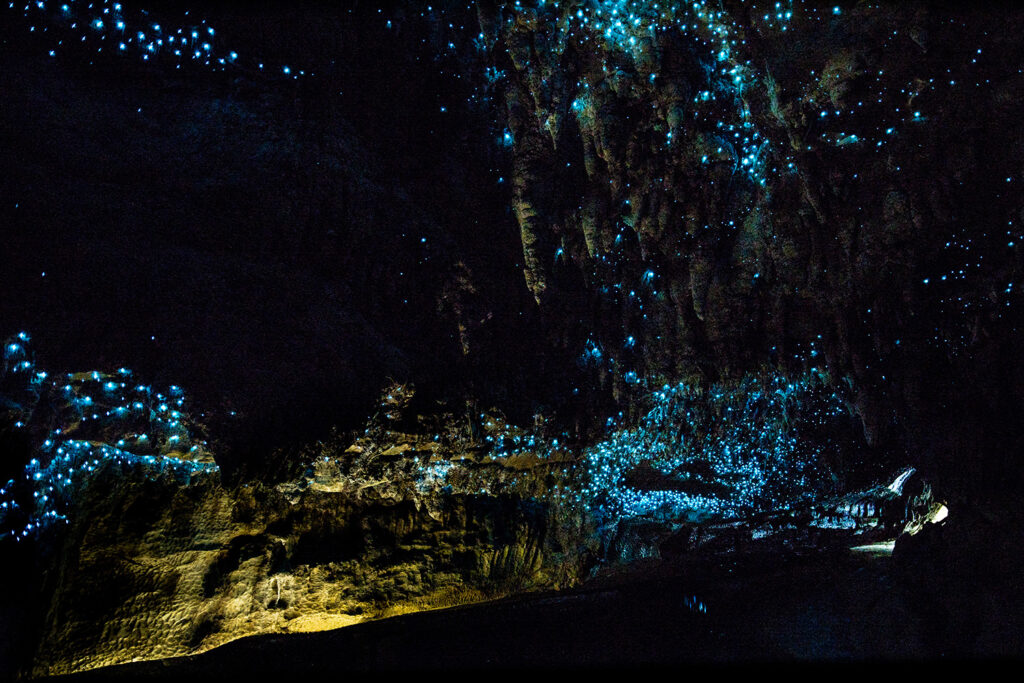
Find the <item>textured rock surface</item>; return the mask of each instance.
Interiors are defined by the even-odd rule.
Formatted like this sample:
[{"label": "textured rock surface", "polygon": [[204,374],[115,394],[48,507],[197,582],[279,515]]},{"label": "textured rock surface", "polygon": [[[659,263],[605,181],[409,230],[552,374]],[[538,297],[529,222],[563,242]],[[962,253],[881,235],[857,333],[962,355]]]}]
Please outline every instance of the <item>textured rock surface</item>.
[{"label": "textured rock surface", "polygon": [[[713,564],[766,562],[893,537],[904,519],[882,520],[875,510],[846,510],[845,522],[836,523],[845,500],[825,501],[819,510],[729,524],[682,524],[668,520],[625,519],[601,531],[569,510],[511,494],[468,494],[431,490],[415,494],[391,483],[341,476],[334,465],[314,468],[310,477],[272,489],[258,484],[227,490],[213,474],[184,487],[175,481],[148,479],[107,469],[94,478],[81,498],[81,514],[68,530],[63,551],[50,577],[52,600],[34,667],[35,675],[70,673],[113,664],[199,653],[245,636],[320,631],[401,614],[478,602],[511,594],[577,587],[600,558],[602,568],[591,587],[629,580],[622,568],[631,565],[681,573],[692,590],[713,591],[720,607],[728,605],[727,621],[753,596],[782,600],[773,581],[800,583],[803,571],[778,568],[742,584],[747,599],[732,595]],[[640,648],[656,661],[718,660],[723,657],[909,656],[927,653],[887,641],[887,634],[834,635],[847,641],[814,645],[813,626],[801,622],[813,608],[800,598],[763,625],[763,633],[746,635],[733,624],[729,642],[704,641],[706,624],[696,620],[686,637],[708,649],[670,655],[660,650],[661,637],[627,639],[629,648]],[[523,456],[515,468],[517,478],[541,480],[551,464]],[[826,608],[825,620],[838,619],[858,601],[847,595]],[[430,454],[424,444],[407,441],[392,449],[407,466],[411,453]],[[683,596],[682,613],[705,610],[703,602]],[[651,597],[635,586],[637,615]],[[845,498],[866,500],[879,495],[868,491]],[[369,664],[356,660],[336,668],[358,668]],[[491,471],[483,476],[493,485],[501,478]],[[621,661],[636,663],[635,653],[623,653]],[[920,639],[919,625],[903,624]],[[917,613],[890,617],[918,621]],[[815,587],[810,604],[824,600]],[[758,646],[741,651],[748,638]],[[409,666],[432,666],[430,659]]]},{"label": "textured rock surface", "polygon": [[38,674],[70,672],[114,663],[199,652],[246,635],[323,630],[399,613],[472,602],[517,591],[557,588],[575,584],[582,576],[587,539],[585,529],[564,527],[570,520],[543,504],[514,495],[476,495],[429,490],[412,496],[390,483],[314,478],[303,493],[283,492],[257,484],[225,489],[216,475],[207,475],[183,488],[177,481],[136,476],[109,468],[96,476],[83,491],[51,577],[52,601],[34,670]]},{"label": "textured rock surface", "polygon": [[132,679],[178,680],[182,677],[257,674],[342,675],[346,672],[458,671],[616,667],[679,667],[679,675],[706,673],[701,664],[714,664],[709,675],[725,667],[764,671],[765,666],[830,662],[849,669],[852,660],[906,660],[940,655],[923,639],[921,618],[908,607],[906,595],[892,577],[887,560],[824,554],[807,557],[761,555],[750,558],[722,557],[713,562],[686,564],[655,574],[614,577],[586,590],[503,601],[457,610],[407,616],[328,633],[246,639],[194,658],[132,664],[79,675],[69,680]]}]

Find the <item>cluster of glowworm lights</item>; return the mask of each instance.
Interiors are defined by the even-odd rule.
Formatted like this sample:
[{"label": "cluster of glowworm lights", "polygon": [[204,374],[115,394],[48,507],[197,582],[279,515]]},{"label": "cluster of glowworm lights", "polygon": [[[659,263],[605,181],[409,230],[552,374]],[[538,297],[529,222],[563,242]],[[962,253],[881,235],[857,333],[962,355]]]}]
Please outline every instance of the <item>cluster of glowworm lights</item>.
[{"label": "cluster of glowworm lights", "polygon": [[649,396],[651,408],[635,427],[615,428],[606,440],[583,450],[583,483],[577,496],[604,516],[636,516],[663,514],[674,517],[693,515],[729,517],[757,511],[788,509],[824,492],[829,476],[822,463],[823,445],[800,434],[801,425],[830,423],[846,414],[845,404],[815,370],[798,379],[748,377],[738,382],[701,389],[686,384],[666,385]]},{"label": "cluster of glowworm lights", "polygon": [[[533,3],[514,2],[507,23],[533,30],[538,24],[557,34],[550,54],[557,59],[571,43],[604,56],[603,69],[606,77],[614,81],[616,68],[608,62],[608,55],[629,54],[639,73],[636,88],[655,91],[668,83],[659,71],[658,60],[650,58],[667,32],[679,33],[706,49],[706,87],[695,94],[692,100],[693,116],[715,119],[712,127],[719,143],[706,151],[701,163],[727,162],[762,186],[767,182],[763,176],[768,141],[754,127],[748,108],[741,99],[755,73],[751,61],[741,57],[745,40],[725,12],[706,2],[673,3],[608,0],[569,4],[540,1]],[[579,81],[575,98],[571,98],[570,110],[585,128],[597,118],[599,104],[591,94],[591,83]],[[764,24],[763,29],[785,31],[792,16],[791,3],[779,3]],[[680,132],[677,126],[665,125],[663,145],[669,151]]]},{"label": "cluster of glowworm lights", "polygon": [[813,369],[797,379],[747,377],[742,380],[702,389],[688,384],[665,385],[647,395],[648,412],[633,426],[626,425],[621,415],[607,419],[607,436],[596,444],[583,448],[578,457],[566,458],[567,438],[546,438],[507,425],[492,416],[485,424],[493,458],[502,458],[529,453],[551,461],[562,480],[550,493],[603,519],[661,515],[676,517],[731,517],[757,511],[790,509],[826,492],[831,480],[821,460],[825,445],[800,432],[803,427],[827,430],[847,417],[847,406],[821,372]]},{"label": "cluster of glowworm lights", "polygon": [[[134,9],[134,4],[110,0],[22,0],[18,2],[8,2],[8,10],[20,10],[27,21],[30,32],[51,36],[50,58],[84,48],[94,50],[98,55],[111,54],[130,56],[146,62],[173,64],[175,69],[194,66],[220,71],[235,69],[263,73],[274,73],[293,79],[308,75],[305,70],[282,64],[273,66],[222,47],[216,30],[202,18],[182,24],[169,24],[153,17],[146,9]],[[185,11],[183,19],[190,20],[191,12]]]},{"label": "cluster of glowworm lights", "polygon": [[[959,222],[951,231],[942,249],[942,265],[937,268],[934,275],[922,278],[921,285],[937,300],[942,316],[942,324],[935,327],[926,342],[953,355],[960,355],[977,339],[979,323],[987,318],[1002,319],[1007,308],[1019,299],[1021,289],[1016,283],[1024,258],[1024,230],[1021,231],[1019,218],[1007,218],[1003,228]],[[1008,189],[1012,186],[1014,178],[1008,176],[1005,181]],[[1018,208],[1009,215],[1020,215]]]},{"label": "cluster of glowworm lights", "polygon": [[[768,42],[808,36],[844,22],[861,20],[838,6],[823,7],[801,1],[740,3],[741,11],[731,12],[714,2],[658,2],[630,0],[593,0],[589,2],[566,3],[540,1],[510,3],[507,25],[542,35],[553,45],[549,52],[558,60],[568,43],[586,47],[586,51],[605,56],[604,73],[613,80],[615,68],[606,61],[609,54],[629,54],[639,74],[632,88],[641,96],[673,83],[659,72],[659,60],[651,55],[659,50],[662,37],[670,32],[694,43],[704,52],[705,87],[693,89],[692,123],[710,127],[719,143],[708,148],[700,160],[705,164],[728,163],[762,187],[767,185],[768,172],[796,172],[798,159],[786,149],[770,149],[768,137],[758,130],[744,97],[747,89],[772,78],[750,48],[750,38]],[[812,121],[813,137],[804,141],[804,151],[811,151],[816,144],[838,148],[866,148],[879,151],[895,138],[902,126],[923,123],[928,116],[911,103],[925,92],[957,83],[948,77],[952,69],[895,81],[882,70],[861,75],[854,64],[838,64],[830,68],[810,69],[799,105]],[[831,83],[856,75],[870,78],[869,95],[847,102],[828,97]],[[584,122],[595,117],[589,83],[581,82],[569,109]],[[664,145],[669,149],[680,131],[666,126]]]},{"label": "cluster of glowworm lights", "polygon": [[21,480],[9,480],[0,490],[0,538],[12,537],[18,541],[38,535],[56,522],[68,522],[67,514],[77,493],[98,471],[115,466],[120,471],[139,470],[150,476],[170,476],[181,482],[220,471],[204,448],[206,442],[196,435],[201,429],[187,412],[187,399],[180,387],[172,386],[162,392],[132,380],[132,372],[124,367],[110,374],[96,371],[53,376],[37,368],[32,356],[29,334],[22,332],[4,342],[2,371],[4,422],[25,433],[32,447],[31,459],[25,467]]},{"label": "cluster of glowworm lights", "polygon": [[[811,369],[798,378],[752,377],[703,389],[687,384],[665,385],[646,396],[648,412],[633,426],[620,415],[608,419],[605,438],[585,448],[571,443],[566,435],[555,437],[512,425],[499,415],[480,413],[481,438],[462,437],[438,450],[426,442],[395,449],[396,441],[409,437],[394,432],[369,430],[346,455],[335,445],[309,463],[306,476],[310,481],[347,482],[354,491],[372,481],[394,486],[404,482],[421,493],[443,491],[481,495],[513,495],[558,503],[606,524],[637,517],[701,520],[734,518],[753,513],[786,510],[808,504],[831,492],[832,478],[822,459],[828,444],[804,432],[831,433],[848,417],[846,404],[821,371]],[[381,408],[393,411],[395,402],[384,398]],[[447,439],[436,433],[433,444]]]},{"label": "cluster of glowworm lights", "polygon": [[[868,181],[901,184],[900,176],[926,141],[929,124],[942,120],[934,102],[994,91],[988,72],[999,62],[981,43],[932,44],[916,17],[894,25],[883,35],[878,32],[878,5],[864,3],[823,6],[805,2],[739,2],[727,9],[721,3],[596,0],[575,3],[523,0],[506,4],[505,33],[521,33],[547,47],[519,69],[540,77],[531,87],[555,89],[550,82],[565,62],[566,46],[580,46],[578,63],[596,55],[604,71],[588,75],[555,97],[538,97],[538,121],[560,114],[559,107],[577,118],[582,129],[593,129],[611,99],[653,103],[671,101],[674,95],[659,97],[659,90],[675,92],[674,75],[659,72],[666,35],[691,41],[703,54],[704,82],[688,83],[692,94],[686,124],[707,132],[697,156],[705,166],[724,164],[770,192],[774,177],[800,174],[809,165],[829,164],[841,154],[854,169],[866,169],[841,181],[851,186]],[[978,320],[1001,318],[1016,296],[1015,274],[1024,237],[1015,208],[1003,220],[965,221],[951,232],[935,230],[937,244],[945,243],[942,265],[919,279],[925,295],[945,312],[946,323],[936,327],[929,341],[955,354],[977,339]],[[592,277],[601,293],[622,307],[635,308],[646,321],[645,303],[658,299],[653,265],[644,262],[632,275],[616,271],[627,259],[614,247],[601,251],[588,242]],[[821,53],[799,74],[790,68],[782,94],[776,88],[770,50],[791,40],[810,45],[820,36],[834,36],[846,48]],[[630,196],[635,200],[662,189],[638,185],[646,178],[626,170],[617,176],[588,173],[591,184],[636,185]],[[582,351],[581,363],[615,365],[610,339],[607,350],[591,339]],[[719,225],[725,235],[734,233],[747,213],[765,208],[756,202],[724,216]],[[662,111],[663,148],[670,151],[680,136]],[[994,191],[995,198],[1013,192],[1019,179],[1007,168],[1004,192]],[[747,105],[758,98],[767,98],[768,112],[754,117]],[[910,57],[871,65],[878,50]],[[941,18],[950,29],[970,27],[953,13]],[[669,152],[663,162],[666,177],[681,160]],[[552,263],[567,258],[565,243],[553,247]],[[627,79],[620,79],[622,56],[632,60]],[[639,331],[620,340],[627,350],[636,345]],[[622,220],[632,227],[634,215],[626,200]],[[496,70],[488,72],[488,87],[504,76]],[[868,217],[877,207],[856,207]],[[598,95],[594,78],[607,84]],[[626,381],[640,381],[635,372],[629,372]]]}]

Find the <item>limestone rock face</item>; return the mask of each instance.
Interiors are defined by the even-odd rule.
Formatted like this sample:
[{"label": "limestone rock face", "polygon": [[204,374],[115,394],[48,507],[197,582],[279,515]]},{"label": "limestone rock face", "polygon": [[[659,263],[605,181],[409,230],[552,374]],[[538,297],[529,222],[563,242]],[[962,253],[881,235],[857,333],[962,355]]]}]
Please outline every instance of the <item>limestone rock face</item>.
[{"label": "limestone rock face", "polygon": [[455,605],[524,590],[562,587],[577,582],[583,571],[581,549],[569,545],[584,538],[578,529],[555,528],[561,522],[548,506],[512,494],[476,495],[435,490],[406,496],[384,482],[333,486],[320,477],[299,493],[255,484],[226,489],[216,474],[205,475],[184,486],[168,478],[151,479],[106,468],[84,486],[50,578],[52,597],[34,669],[36,675],[64,673],[110,664],[199,652],[246,635],[321,630],[403,612]]}]

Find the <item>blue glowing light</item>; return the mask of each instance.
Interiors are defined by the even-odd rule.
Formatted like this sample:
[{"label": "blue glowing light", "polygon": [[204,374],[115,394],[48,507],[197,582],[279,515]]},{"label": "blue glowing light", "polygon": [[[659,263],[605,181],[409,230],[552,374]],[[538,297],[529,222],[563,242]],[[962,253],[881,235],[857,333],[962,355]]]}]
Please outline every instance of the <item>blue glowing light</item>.
[{"label": "blue glowing light", "polygon": [[[216,473],[219,468],[209,460],[197,438],[176,419],[169,422],[151,414],[147,417],[147,433],[136,434],[139,416],[133,423],[123,397],[113,390],[124,386],[114,379],[131,373],[122,367],[115,375],[94,371],[86,373],[66,373],[67,383],[49,380],[46,372],[1,377],[8,387],[20,377],[25,386],[20,392],[30,398],[21,402],[14,424],[35,434],[47,432],[34,446],[35,453],[24,470],[24,482],[30,487],[35,504],[28,521],[20,530],[10,528],[9,511],[18,508],[10,486],[0,490],[0,538],[8,534],[24,538],[43,533],[55,522],[68,522],[66,514],[79,487],[87,483],[93,473],[104,467],[131,468],[154,473],[169,472],[186,482],[190,477]],[[109,441],[97,440],[95,433],[79,439],[79,432],[93,422],[101,422],[103,433],[114,436]],[[167,454],[181,450],[185,445],[190,455],[188,460]],[[53,430],[39,428],[56,418],[62,423]],[[185,402],[179,386],[171,390],[180,396],[178,406]],[[134,442],[136,453],[125,450],[127,442]],[[134,406],[141,410],[145,404],[135,401]],[[14,374],[23,363],[9,370]],[[29,337],[24,334],[18,337],[24,341]]]}]

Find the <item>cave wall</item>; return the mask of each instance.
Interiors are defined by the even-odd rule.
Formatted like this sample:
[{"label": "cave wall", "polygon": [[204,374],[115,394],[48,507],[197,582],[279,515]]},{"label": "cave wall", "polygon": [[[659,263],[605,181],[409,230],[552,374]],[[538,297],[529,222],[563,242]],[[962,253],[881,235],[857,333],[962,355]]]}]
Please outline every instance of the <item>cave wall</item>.
[{"label": "cave wall", "polygon": [[1020,265],[1020,166],[1024,129],[1013,112],[1022,85],[1015,32],[1023,17],[1011,8],[950,8],[921,3],[770,7],[747,3],[696,3],[668,8],[649,3],[580,3],[525,5],[483,3],[478,15],[501,80],[513,158],[513,204],[522,235],[525,279],[550,324],[550,342],[578,349],[622,404],[639,378],[713,380],[768,368],[783,373],[810,363],[849,380],[868,444],[877,445],[878,457],[909,457],[951,487],[951,495],[978,498],[1014,479],[1001,495],[1015,491],[1019,478],[1012,459],[990,453],[1020,448],[1015,422],[1021,386],[1015,355],[1020,323],[1015,278]]},{"label": "cave wall", "polygon": [[[455,606],[524,591],[560,588],[577,583],[586,569],[585,547],[594,543],[587,530],[547,505],[514,493],[477,495],[464,491],[446,492],[440,487],[409,491],[398,481],[349,478],[323,467],[298,490],[260,485],[224,486],[218,474],[198,476],[188,483],[108,466],[82,487],[52,564],[43,571],[47,603],[32,675],[55,675],[131,661],[198,653],[246,635],[318,631],[409,612]],[[417,453],[430,457],[428,444],[406,443],[393,446],[405,461]]]}]

